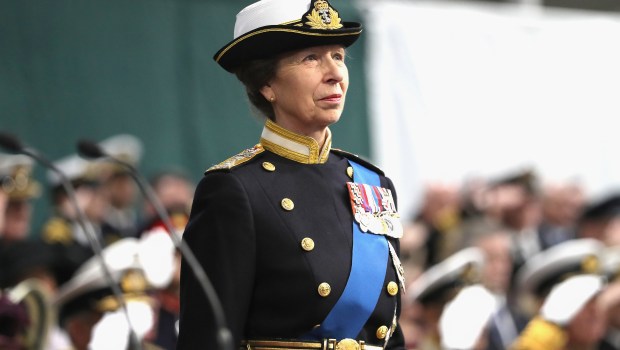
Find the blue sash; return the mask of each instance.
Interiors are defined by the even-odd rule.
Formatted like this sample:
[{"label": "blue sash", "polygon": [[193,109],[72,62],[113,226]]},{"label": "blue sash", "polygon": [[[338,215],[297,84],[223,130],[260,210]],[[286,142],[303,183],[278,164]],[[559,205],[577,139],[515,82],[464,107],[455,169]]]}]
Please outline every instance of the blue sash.
[{"label": "blue sash", "polygon": [[[353,242],[351,271],[346,285],[342,295],[321,325],[315,328],[301,339],[333,339],[356,338],[360,332],[375,308],[384,284],[388,255],[387,239],[383,236],[370,233],[361,232],[359,224],[353,220]],[[374,186],[380,186],[379,175],[350,160],[349,161],[354,170],[354,182],[363,183]]]}]

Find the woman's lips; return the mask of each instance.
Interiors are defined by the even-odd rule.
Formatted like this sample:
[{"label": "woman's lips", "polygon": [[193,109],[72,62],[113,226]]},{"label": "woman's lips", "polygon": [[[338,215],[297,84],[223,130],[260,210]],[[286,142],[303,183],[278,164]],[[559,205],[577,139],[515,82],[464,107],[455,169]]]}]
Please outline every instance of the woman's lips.
[{"label": "woman's lips", "polygon": [[321,101],[332,102],[340,102],[342,99],[342,95],[340,94],[333,94],[328,96],[327,96],[321,99]]}]

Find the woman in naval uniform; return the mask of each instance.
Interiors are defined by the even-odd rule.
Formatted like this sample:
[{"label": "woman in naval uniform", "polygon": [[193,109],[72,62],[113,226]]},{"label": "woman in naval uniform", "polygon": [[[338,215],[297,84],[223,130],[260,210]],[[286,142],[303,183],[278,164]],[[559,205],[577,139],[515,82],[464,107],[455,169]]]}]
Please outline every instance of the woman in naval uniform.
[{"label": "woman in naval uniform", "polygon": [[[349,82],[344,49],[353,43],[362,31],[360,24],[341,20],[337,10],[325,0],[261,0],[245,8],[237,15],[234,40],[217,52],[214,58],[224,69],[235,74],[245,86],[251,103],[267,118],[258,144],[208,169],[196,190],[190,219],[183,238],[201,263],[214,286],[222,305],[235,348],[256,349],[404,349],[402,334],[398,326],[403,279],[398,254],[398,238],[403,234],[396,209],[396,195],[392,182],[376,167],[351,154],[331,148],[332,138],[329,126],[340,119]],[[184,260],[181,275],[181,304],[178,349],[218,349],[213,312],[188,264]]]}]

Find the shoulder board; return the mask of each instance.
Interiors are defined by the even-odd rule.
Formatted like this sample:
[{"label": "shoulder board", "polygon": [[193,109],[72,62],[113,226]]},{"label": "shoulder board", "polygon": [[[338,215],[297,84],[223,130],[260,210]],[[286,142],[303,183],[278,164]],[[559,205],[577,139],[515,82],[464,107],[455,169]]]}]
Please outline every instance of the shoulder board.
[{"label": "shoulder board", "polygon": [[332,148],[331,151],[354,161],[366,167],[371,170],[376,172],[380,175],[383,176],[385,175],[383,171],[368,161],[355,154],[340,149],[334,148]]},{"label": "shoulder board", "polygon": [[257,144],[251,148],[245,150],[229,158],[222,162],[207,169],[205,173],[218,170],[229,170],[246,162],[250,160],[260,153],[264,152],[264,148],[261,144]]},{"label": "shoulder board", "polygon": [[72,228],[69,222],[63,218],[57,217],[53,217],[45,223],[42,234],[42,238],[45,242],[50,243],[55,243],[70,244],[73,240]]}]

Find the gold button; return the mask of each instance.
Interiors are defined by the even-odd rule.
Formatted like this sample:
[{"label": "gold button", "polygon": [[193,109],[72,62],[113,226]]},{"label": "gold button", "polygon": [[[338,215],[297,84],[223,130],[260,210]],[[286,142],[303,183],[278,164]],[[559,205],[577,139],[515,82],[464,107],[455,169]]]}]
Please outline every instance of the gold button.
[{"label": "gold button", "polygon": [[321,297],[326,297],[330,294],[331,290],[331,286],[328,283],[324,282],[319,285],[318,290],[319,295],[323,296]]},{"label": "gold button", "polygon": [[303,250],[307,251],[311,251],[314,249],[315,245],[314,241],[310,238],[306,237],[307,238],[302,239],[301,244]]},{"label": "gold button", "polygon": [[265,170],[270,171],[270,172],[275,171],[275,167],[272,163],[268,162],[264,162],[263,161],[262,166]]},{"label": "gold button", "polygon": [[379,327],[376,332],[376,335],[378,339],[385,339],[386,335],[387,337],[388,327],[384,325],[380,327]]},{"label": "gold button", "polygon": [[346,171],[348,176],[352,179],[353,179],[353,167],[349,166]]},{"label": "gold button", "polygon": [[347,338],[340,340],[336,345],[335,350],[360,350],[361,348],[359,342],[353,339]]},{"label": "gold button", "polygon": [[292,200],[288,198],[284,198],[283,200],[282,198],[281,204],[282,208],[288,211],[293,210],[294,206],[294,204]]},{"label": "gold button", "polygon": [[398,285],[394,281],[390,281],[387,286],[387,291],[389,295],[394,296],[398,293]]}]

